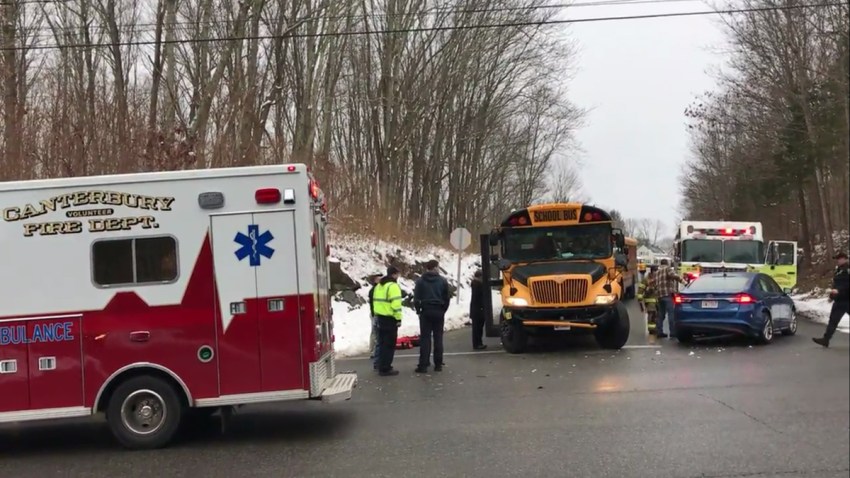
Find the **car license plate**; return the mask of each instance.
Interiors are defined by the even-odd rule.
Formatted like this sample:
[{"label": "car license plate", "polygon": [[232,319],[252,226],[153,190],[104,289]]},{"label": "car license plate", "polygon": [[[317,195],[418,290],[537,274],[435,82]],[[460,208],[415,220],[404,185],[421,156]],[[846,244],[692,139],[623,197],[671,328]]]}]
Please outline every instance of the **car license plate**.
[{"label": "car license plate", "polygon": [[702,308],[717,308],[718,306],[718,302],[716,301],[702,301]]},{"label": "car license plate", "polygon": [[571,330],[571,327],[569,326],[555,326],[554,329],[556,331],[566,331]]}]

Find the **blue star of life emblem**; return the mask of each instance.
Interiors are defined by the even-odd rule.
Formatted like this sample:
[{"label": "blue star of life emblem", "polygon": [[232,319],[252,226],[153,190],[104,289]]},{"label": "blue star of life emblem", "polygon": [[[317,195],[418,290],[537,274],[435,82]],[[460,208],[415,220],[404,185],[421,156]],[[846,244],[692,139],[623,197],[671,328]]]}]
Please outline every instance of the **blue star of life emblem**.
[{"label": "blue star of life emblem", "polygon": [[274,249],[267,244],[275,238],[270,231],[266,231],[260,234],[258,225],[248,225],[248,235],[238,232],[233,240],[241,246],[235,253],[236,257],[240,262],[248,256],[250,266],[255,267],[261,265],[261,256],[270,259],[274,253]]}]

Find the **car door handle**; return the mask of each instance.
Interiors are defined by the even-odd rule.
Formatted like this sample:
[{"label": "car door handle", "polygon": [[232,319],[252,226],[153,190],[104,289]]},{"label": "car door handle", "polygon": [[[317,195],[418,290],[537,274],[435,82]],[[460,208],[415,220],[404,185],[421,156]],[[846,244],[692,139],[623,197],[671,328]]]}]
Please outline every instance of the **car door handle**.
[{"label": "car door handle", "polygon": [[129,334],[130,341],[135,342],[147,342],[150,338],[150,331],[134,331]]}]

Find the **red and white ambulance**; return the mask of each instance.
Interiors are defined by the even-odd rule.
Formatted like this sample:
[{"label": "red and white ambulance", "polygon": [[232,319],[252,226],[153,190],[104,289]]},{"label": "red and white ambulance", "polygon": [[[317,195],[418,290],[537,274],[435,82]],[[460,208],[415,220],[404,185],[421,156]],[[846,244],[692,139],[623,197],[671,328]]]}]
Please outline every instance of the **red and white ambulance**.
[{"label": "red and white ambulance", "polygon": [[103,176],[0,183],[0,423],[75,417],[104,412],[116,439],[131,449],[166,446],[186,415],[244,404],[300,399],[349,400],[358,376],[335,373],[324,197],[305,165],[293,164],[252,167]]}]

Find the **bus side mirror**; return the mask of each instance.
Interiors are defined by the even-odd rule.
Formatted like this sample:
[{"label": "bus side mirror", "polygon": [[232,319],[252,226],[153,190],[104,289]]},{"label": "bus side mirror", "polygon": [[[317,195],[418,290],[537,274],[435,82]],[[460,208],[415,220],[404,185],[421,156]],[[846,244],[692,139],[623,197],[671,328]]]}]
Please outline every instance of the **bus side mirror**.
[{"label": "bus side mirror", "polygon": [[488,236],[489,245],[492,246],[496,246],[499,244],[499,240],[498,236],[492,233]]},{"label": "bus side mirror", "polygon": [[512,264],[510,260],[505,259],[501,259],[497,261],[497,266],[500,271],[504,271],[509,270]]},{"label": "bus side mirror", "polygon": [[621,254],[616,254],[615,257],[615,266],[622,268],[626,268],[628,267],[628,263],[626,258],[625,255]]},{"label": "bus side mirror", "polygon": [[621,250],[625,248],[625,239],[622,233],[618,233],[614,235],[615,246]]}]

